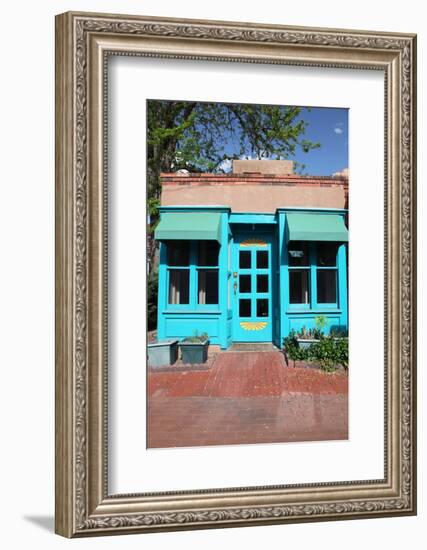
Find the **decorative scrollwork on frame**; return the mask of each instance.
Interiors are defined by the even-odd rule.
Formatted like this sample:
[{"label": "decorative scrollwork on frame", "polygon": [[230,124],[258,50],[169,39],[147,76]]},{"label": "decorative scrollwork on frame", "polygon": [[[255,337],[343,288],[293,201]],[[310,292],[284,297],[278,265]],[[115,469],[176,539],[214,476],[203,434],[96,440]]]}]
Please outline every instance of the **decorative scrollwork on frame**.
[{"label": "decorative scrollwork on frame", "polygon": [[[413,391],[412,363],[413,305],[413,251],[412,232],[413,228],[412,165],[412,131],[413,109],[412,98],[413,46],[411,41],[402,37],[368,35],[355,33],[287,30],[241,28],[241,26],[192,23],[158,23],[141,20],[110,20],[106,18],[76,16],[74,29],[75,47],[75,116],[75,243],[74,316],[75,398],[74,407],[75,429],[74,442],[75,480],[75,523],[79,531],[98,530],[120,527],[176,526],[223,522],[236,523],[248,520],[267,520],[291,517],[297,519],[312,517],[345,516],[349,514],[368,514],[407,509],[412,505],[414,448],[412,439]],[[87,67],[88,37],[90,33],[109,33],[123,35],[192,38],[197,39],[337,47],[400,51],[401,113],[400,185],[401,209],[401,289],[401,404],[401,498],[395,498],[338,503],[330,502],[315,504],[280,506],[262,506],[233,509],[134,514],[111,516],[89,516],[87,508],[87,482],[86,478],[87,446],[87,304],[87,173],[88,138],[87,133]],[[315,65],[315,63],[294,62],[298,65]],[[348,62],[347,68],[361,68]],[[232,61],[251,62],[247,59],[235,59]]]}]

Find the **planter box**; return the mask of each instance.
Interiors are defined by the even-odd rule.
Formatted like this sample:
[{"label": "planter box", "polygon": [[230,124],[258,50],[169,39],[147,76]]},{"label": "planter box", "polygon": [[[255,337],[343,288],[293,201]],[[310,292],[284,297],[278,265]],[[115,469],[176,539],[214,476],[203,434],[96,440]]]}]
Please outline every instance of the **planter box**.
[{"label": "planter box", "polygon": [[[300,349],[306,349],[310,347],[313,344],[320,342],[320,340],[318,339],[303,339],[297,338],[298,345]],[[333,337],[332,340],[337,341],[343,339],[344,339],[344,337],[340,338],[341,337]]]},{"label": "planter box", "polygon": [[297,339],[298,345],[300,349],[306,349],[308,348],[313,344],[317,343],[321,340],[317,339]]},{"label": "planter box", "polygon": [[202,342],[189,342],[181,341],[179,345],[181,350],[181,356],[183,364],[201,364],[207,361],[209,340]]},{"label": "planter box", "polygon": [[178,355],[178,340],[167,340],[165,341],[157,342],[148,344],[148,366],[154,368],[173,364],[177,361]]}]

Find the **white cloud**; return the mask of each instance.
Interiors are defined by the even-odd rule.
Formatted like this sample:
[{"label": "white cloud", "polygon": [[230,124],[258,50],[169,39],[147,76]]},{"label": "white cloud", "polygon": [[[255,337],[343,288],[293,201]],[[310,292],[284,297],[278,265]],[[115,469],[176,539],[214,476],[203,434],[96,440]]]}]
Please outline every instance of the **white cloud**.
[{"label": "white cloud", "polygon": [[344,132],[343,128],[344,124],[343,122],[337,122],[334,126],[333,130],[335,134],[340,135],[344,133]]},{"label": "white cloud", "polygon": [[225,159],[220,163],[219,168],[220,169],[227,173],[231,171],[232,167],[232,161],[229,159]]}]

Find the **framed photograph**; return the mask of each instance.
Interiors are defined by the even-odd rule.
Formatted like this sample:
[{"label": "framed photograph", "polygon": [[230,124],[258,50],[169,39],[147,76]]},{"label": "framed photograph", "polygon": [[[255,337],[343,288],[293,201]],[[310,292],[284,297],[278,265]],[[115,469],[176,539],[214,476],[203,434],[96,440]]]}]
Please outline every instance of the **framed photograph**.
[{"label": "framed photograph", "polygon": [[68,12],[56,17],[56,533],[69,537],[407,515],[416,514],[416,185],[416,36],[405,34]]}]

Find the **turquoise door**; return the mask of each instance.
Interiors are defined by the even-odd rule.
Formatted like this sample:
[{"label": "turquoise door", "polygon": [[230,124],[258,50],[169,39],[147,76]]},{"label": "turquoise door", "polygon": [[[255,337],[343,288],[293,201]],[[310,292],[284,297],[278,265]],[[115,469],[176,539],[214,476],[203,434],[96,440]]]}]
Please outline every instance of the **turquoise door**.
[{"label": "turquoise door", "polygon": [[233,303],[233,342],[271,342],[273,333],[272,326],[272,267],[273,259],[271,235],[250,236],[246,235],[235,235],[232,252],[232,269],[231,280]]}]

